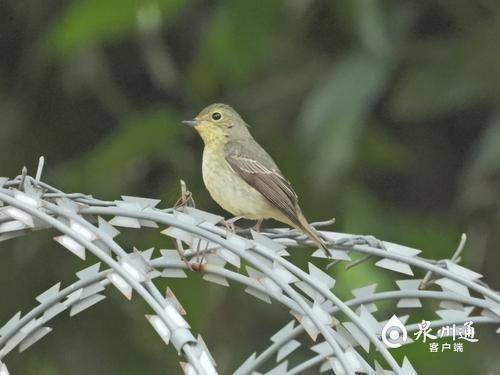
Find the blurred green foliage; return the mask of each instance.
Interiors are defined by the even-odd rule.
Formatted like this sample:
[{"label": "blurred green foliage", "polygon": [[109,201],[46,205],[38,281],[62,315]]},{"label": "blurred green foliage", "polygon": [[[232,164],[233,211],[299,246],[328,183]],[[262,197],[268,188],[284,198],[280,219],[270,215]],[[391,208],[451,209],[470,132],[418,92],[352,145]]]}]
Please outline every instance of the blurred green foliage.
[{"label": "blurred green foliage", "polygon": [[[193,117],[204,105],[221,100],[234,106],[251,125],[255,137],[268,149],[299,192],[303,208],[310,220],[338,218],[333,230],[368,234],[422,249],[424,256],[439,258],[451,255],[463,231],[469,234],[464,264],[485,274],[487,282],[500,289],[498,244],[500,230],[500,42],[500,2],[492,0],[420,1],[401,0],[273,1],[130,0],[26,1],[4,0],[0,4],[0,174],[12,177],[26,164],[32,172],[39,155],[47,157],[46,180],[64,190],[85,192],[109,200],[126,194],[161,198],[168,207],[177,200],[179,178],[186,180],[200,208],[222,212],[210,199],[201,181],[201,140],[179,120]],[[141,315],[148,312],[139,301],[126,302],[113,291],[108,301],[74,319],[60,318],[54,332],[24,355],[11,358],[13,374],[151,374],[180,373],[173,350],[166,350]],[[241,295],[241,289],[208,286],[195,275],[189,280],[167,281],[189,313],[195,331],[201,332],[218,360],[221,373],[227,373],[254,350],[264,348],[266,338],[284,322],[289,313]],[[6,321],[15,308],[33,306],[33,296],[61,279],[67,283],[83,265],[55,244],[45,232],[27,238],[0,244],[1,289],[0,322]],[[432,356],[423,345],[400,349],[395,355],[407,355],[422,373],[495,373],[500,366],[497,356],[499,342],[487,328],[479,331],[480,342],[453,356]],[[381,289],[392,287],[386,273],[368,264],[347,272],[336,267],[338,293],[348,298],[350,289],[377,281]],[[126,243],[160,248],[172,246],[165,238],[130,235]],[[298,263],[305,262],[310,252],[293,254]]]}]

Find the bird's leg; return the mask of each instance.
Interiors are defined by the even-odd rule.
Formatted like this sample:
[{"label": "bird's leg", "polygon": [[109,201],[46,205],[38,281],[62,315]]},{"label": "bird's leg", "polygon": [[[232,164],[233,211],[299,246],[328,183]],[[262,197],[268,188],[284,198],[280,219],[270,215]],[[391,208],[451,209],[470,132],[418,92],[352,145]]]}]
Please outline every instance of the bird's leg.
[{"label": "bird's leg", "polygon": [[234,223],[239,220],[243,218],[243,216],[236,216],[232,218],[224,221],[224,223],[226,227],[226,229],[234,233],[235,231],[235,227]]},{"label": "bird's leg", "polygon": [[257,222],[253,228],[256,232],[260,232],[261,228],[261,225],[263,221],[263,219],[258,219]]}]

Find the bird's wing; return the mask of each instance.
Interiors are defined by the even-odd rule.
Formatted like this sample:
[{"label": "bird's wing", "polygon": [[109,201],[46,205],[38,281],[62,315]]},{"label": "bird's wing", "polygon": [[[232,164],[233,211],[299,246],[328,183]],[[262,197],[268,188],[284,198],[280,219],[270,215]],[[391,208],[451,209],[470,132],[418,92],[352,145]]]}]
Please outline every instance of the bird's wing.
[{"label": "bird's wing", "polygon": [[225,158],[231,167],[241,178],[258,191],[272,204],[278,209],[294,224],[301,226],[298,215],[299,210],[298,205],[298,198],[290,183],[283,175],[269,155],[256,143],[252,140],[252,148],[250,152],[248,145],[232,142],[225,145]]}]

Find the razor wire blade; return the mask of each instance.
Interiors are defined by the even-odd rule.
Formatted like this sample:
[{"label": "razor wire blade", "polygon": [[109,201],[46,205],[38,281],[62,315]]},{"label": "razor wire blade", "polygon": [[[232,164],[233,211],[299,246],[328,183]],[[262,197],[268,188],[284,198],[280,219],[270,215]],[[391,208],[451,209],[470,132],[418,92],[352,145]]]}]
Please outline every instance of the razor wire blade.
[{"label": "razor wire blade", "polygon": [[[221,224],[222,217],[188,206],[163,209],[158,208],[159,200],[127,196],[115,201],[103,201],[81,193],[65,193],[41,181],[42,159],[35,178],[24,172],[14,179],[0,178],[0,241],[27,235],[36,230],[55,228],[59,233],[53,239],[79,258],[85,259],[90,251],[100,262],[76,273],[77,281],[63,288],[59,282],[35,298],[39,304],[24,315],[17,311],[0,329],[0,375],[8,375],[5,357],[16,348],[22,352],[52,331],[49,323],[55,317],[67,311],[73,316],[104,300],[106,289],[112,285],[130,300],[135,292],[153,311],[145,316],[161,339],[182,355],[181,366],[186,374],[217,374],[216,362],[201,336],[192,332],[186,312],[171,289],[162,294],[152,280],[159,278],[186,278],[192,272],[201,272],[205,281],[225,286],[237,283],[245,286],[245,292],[266,303],[276,302],[290,311],[292,319],[270,338],[270,345],[259,353],[255,352],[235,370],[235,374],[298,374],[307,370],[332,371],[337,374],[376,373],[412,374],[417,372],[406,357],[399,365],[384,342],[384,327],[395,317],[403,326],[406,333],[414,333],[419,329],[418,324],[409,324],[410,314],[376,319],[379,301],[392,301],[395,309],[417,309],[430,300],[440,301],[433,327],[467,323],[500,324],[500,294],[480,281],[481,275],[457,264],[462,245],[450,259],[432,260],[419,257],[420,250],[367,237],[324,231],[320,232],[331,245],[331,257],[339,262],[350,262],[352,253],[376,258],[375,266],[391,271],[391,276],[404,275],[404,279],[395,278],[394,290],[377,291],[375,284],[352,290],[353,298],[342,301],[334,292],[337,281],[325,270],[309,261],[304,270],[287,260],[288,250],[308,243],[307,238],[295,230],[279,229],[260,233],[249,231],[246,236],[230,232]],[[119,242],[120,231],[116,228],[128,230],[155,228],[172,239],[175,246],[170,249],[125,250]],[[376,349],[384,360],[381,364],[369,356]],[[428,272],[423,278],[413,278],[416,270]],[[319,250],[312,255],[317,258],[325,258],[323,251]],[[431,284],[436,285],[434,290],[421,289]]]}]

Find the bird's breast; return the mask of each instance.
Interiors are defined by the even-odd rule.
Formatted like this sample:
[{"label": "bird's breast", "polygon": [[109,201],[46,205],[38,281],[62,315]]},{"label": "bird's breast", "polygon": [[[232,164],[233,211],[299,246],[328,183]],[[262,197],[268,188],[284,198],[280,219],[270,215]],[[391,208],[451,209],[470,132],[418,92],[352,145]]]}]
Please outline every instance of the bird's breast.
[{"label": "bird's breast", "polygon": [[223,208],[236,216],[242,216],[249,219],[259,219],[276,217],[275,213],[276,209],[255,189],[240,177],[230,166],[225,159],[223,147],[212,147],[205,145],[203,156],[202,170],[203,178],[206,187],[213,199]]}]

